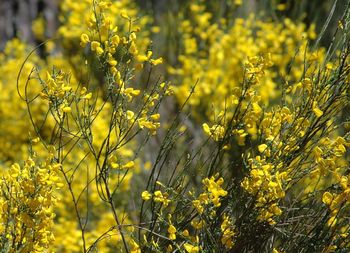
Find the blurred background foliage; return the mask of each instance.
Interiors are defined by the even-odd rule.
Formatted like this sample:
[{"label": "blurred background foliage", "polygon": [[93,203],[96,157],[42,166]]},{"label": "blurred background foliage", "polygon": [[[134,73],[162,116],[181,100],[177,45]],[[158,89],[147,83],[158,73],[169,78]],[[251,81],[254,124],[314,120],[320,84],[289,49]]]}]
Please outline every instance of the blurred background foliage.
[{"label": "blurred background foliage", "polygon": [[[330,41],[332,37],[332,33],[337,26],[337,23],[346,5],[346,0],[320,0],[316,1],[300,0],[258,0],[236,1],[243,4],[238,8],[235,7],[235,1],[219,0],[213,1],[204,1],[208,12],[213,13],[214,20],[224,18],[232,19],[242,17],[246,17],[252,12],[266,17],[270,19],[278,20],[284,17],[288,17],[295,21],[301,21],[308,25],[315,24],[317,33],[320,32],[334,4],[336,4],[333,16],[329,24],[329,28],[322,40],[322,45],[326,46]],[[16,37],[22,41],[32,44],[40,43],[45,38],[52,38],[60,25],[59,13],[62,6],[63,0],[2,0],[0,3],[0,50],[4,49],[6,41]],[[178,19],[178,15],[190,5],[192,1],[180,0],[136,0],[135,2],[143,13],[154,17],[156,25],[163,27],[170,25],[167,32],[169,37],[176,36],[170,33],[175,31],[174,26],[176,23],[169,21]],[[45,37],[34,35],[38,32],[33,32],[32,25],[39,26],[38,18],[43,18],[45,22],[44,33]],[[163,38],[165,45],[159,48],[159,43],[157,49],[167,53],[170,41]]]}]

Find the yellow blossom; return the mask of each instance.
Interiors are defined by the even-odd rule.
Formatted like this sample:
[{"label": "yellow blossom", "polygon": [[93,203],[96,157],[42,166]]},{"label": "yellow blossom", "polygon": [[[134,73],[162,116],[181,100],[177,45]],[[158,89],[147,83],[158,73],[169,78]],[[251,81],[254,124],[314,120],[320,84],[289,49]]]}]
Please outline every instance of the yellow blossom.
[{"label": "yellow blossom", "polygon": [[313,103],[313,107],[312,109],[318,119],[320,117],[323,115],[323,111],[317,106],[317,102],[316,101]]},{"label": "yellow blossom", "polygon": [[326,205],[330,205],[333,199],[333,195],[330,193],[329,192],[325,192],[322,197],[322,202],[326,204]]},{"label": "yellow blossom", "polygon": [[88,42],[90,42],[89,36],[87,34],[83,33],[82,35],[81,33],[80,42],[81,40],[80,44],[83,48]]},{"label": "yellow blossom", "polygon": [[163,63],[163,59],[161,58],[157,58],[159,59],[152,59],[151,58],[150,63],[155,66]]},{"label": "yellow blossom", "polygon": [[176,238],[176,234],[177,230],[176,229],[173,225],[169,225],[168,230],[167,230],[169,234],[169,239],[171,240],[175,240]]},{"label": "yellow blossom", "polygon": [[147,191],[143,191],[142,194],[142,199],[146,201],[150,199],[151,199],[152,195],[153,194],[151,194]]},{"label": "yellow blossom", "polygon": [[184,246],[185,250],[189,253],[198,253],[199,251],[199,247],[197,246],[193,246],[193,245],[189,243],[185,243]]},{"label": "yellow blossom", "polygon": [[134,161],[129,161],[129,162],[123,165],[122,168],[123,169],[129,169],[133,168],[135,164]]}]

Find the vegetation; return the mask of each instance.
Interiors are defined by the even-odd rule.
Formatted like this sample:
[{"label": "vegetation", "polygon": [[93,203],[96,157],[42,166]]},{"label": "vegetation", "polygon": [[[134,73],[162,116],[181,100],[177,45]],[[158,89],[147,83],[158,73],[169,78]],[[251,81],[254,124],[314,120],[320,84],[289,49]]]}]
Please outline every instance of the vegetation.
[{"label": "vegetation", "polygon": [[[350,202],[349,134],[350,50],[350,2],[334,1],[332,5],[300,2],[300,10],[290,1],[211,1],[194,0],[175,3],[161,13],[128,0],[61,0],[60,5],[60,25],[54,37],[47,37],[45,20],[40,14],[31,26],[39,44],[32,46],[17,38],[8,41],[0,57],[0,170],[2,175],[0,185],[0,252],[184,252],[348,252],[350,248],[349,206]],[[310,8],[324,17],[312,16]]]}]

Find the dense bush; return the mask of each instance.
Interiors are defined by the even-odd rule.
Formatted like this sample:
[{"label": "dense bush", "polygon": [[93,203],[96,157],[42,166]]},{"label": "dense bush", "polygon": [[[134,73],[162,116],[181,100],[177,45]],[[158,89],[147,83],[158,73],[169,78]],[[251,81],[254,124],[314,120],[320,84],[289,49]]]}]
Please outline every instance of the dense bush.
[{"label": "dense bush", "polygon": [[[339,3],[318,7],[320,12],[326,10],[329,16],[314,24],[308,12],[298,13],[293,1],[272,1],[268,4],[248,3],[241,1],[189,1],[171,6],[159,14],[128,0],[113,1],[91,0],[78,1],[62,0],[60,4],[60,26],[54,38],[46,38],[45,21],[41,16],[33,23],[33,33],[42,43],[34,47],[18,39],[9,40],[0,56],[0,166],[2,175],[0,201],[0,252],[261,252],[348,252],[350,248],[349,206],[350,198],[349,152],[350,142],[348,113],[350,84],[350,2],[335,16],[334,10],[339,8]],[[306,2],[300,1],[300,6],[309,6]],[[256,7],[263,11],[247,11]]]}]

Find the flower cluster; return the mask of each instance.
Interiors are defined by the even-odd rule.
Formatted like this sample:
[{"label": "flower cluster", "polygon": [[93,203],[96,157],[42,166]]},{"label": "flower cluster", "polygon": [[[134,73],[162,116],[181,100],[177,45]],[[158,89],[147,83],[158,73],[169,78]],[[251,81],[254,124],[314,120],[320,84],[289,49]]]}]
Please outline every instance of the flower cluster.
[{"label": "flower cluster", "polygon": [[36,164],[35,160],[31,157],[26,160],[23,167],[16,163],[12,165],[8,172],[1,181],[1,187],[0,208],[1,212],[0,219],[0,244],[3,250],[10,252],[14,249],[25,252],[47,252],[55,238],[53,232],[53,224],[55,216],[55,207],[58,200],[56,192],[63,185],[60,181],[59,174],[60,164],[52,163],[50,155],[42,165]]}]

